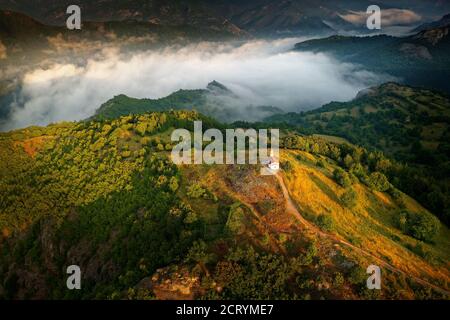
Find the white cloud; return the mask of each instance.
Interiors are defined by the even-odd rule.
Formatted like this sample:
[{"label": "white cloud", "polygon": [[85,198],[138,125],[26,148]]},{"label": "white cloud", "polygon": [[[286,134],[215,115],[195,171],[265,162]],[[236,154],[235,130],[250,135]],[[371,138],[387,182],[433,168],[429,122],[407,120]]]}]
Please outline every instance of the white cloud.
[{"label": "white cloud", "polygon": [[[410,25],[421,21],[422,17],[413,11],[404,9],[381,9],[382,26],[387,26]],[[353,24],[358,25],[366,25],[367,19],[370,15],[363,11],[349,11],[349,14],[340,15],[343,19]]]},{"label": "white cloud", "polygon": [[67,120],[80,120],[91,116],[100,105],[118,93],[140,98],[158,98],[163,97],[181,88],[186,89],[204,88],[212,79],[221,82],[238,95],[242,101],[242,105],[270,105],[280,107],[287,111],[293,111],[320,106],[331,101],[345,101],[353,98],[359,90],[384,80],[380,77],[349,64],[341,64],[326,55],[289,51],[295,41],[291,39],[274,41],[255,41],[239,45],[202,43],[181,48],[172,48],[135,54],[130,57],[123,56],[114,51],[108,51],[102,59],[89,61],[83,66],[76,66],[72,64],[56,64],[49,68],[35,70],[26,75],[20,95],[23,103],[12,105],[12,111],[8,120],[2,128],[6,130],[31,125],[45,125],[52,122]]}]

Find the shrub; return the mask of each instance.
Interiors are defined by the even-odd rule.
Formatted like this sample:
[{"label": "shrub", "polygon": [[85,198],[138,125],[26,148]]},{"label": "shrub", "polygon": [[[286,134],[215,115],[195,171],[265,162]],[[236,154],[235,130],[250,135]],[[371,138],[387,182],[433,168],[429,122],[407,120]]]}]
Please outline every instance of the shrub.
[{"label": "shrub", "polygon": [[345,279],[344,281],[344,276],[339,272],[338,271],[335,275],[333,282],[333,286],[337,288],[341,287],[344,283]]},{"label": "shrub", "polygon": [[319,158],[319,159],[316,163],[317,166],[323,168],[327,167],[326,166],[326,162],[323,158]]},{"label": "shrub", "polygon": [[391,186],[388,191],[389,194],[396,200],[400,199],[402,198],[402,194],[399,190],[392,186]]},{"label": "shrub", "polygon": [[312,264],[314,257],[316,257],[318,253],[317,242],[318,241],[314,240],[308,246],[307,251],[303,257],[301,259],[301,264],[306,265]]},{"label": "shrub", "polygon": [[178,190],[179,186],[178,179],[175,177],[171,177],[169,184],[169,188],[170,188],[172,192],[176,192]]},{"label": "shrub", "polygon": [[358,286],[363,286],[366,284],[366,280],[368,276],[365,271],[364,269],[359,266],[355,266],[351,271],[349,276],[348,278],[350,282],[351,283]]},{"label": "shrub", "polygon": [[432,242],[439,231],[440,225],[439,221],[436,217],[431,214],[426,212],[419,213],[415,213],[403,211],[397,215],[396,219],[396,223],[399,228],[405,233],[419,240],[427,242]]},{"label": "shrub", "polygon": [[347,172],[340,168],[338,168],[334,170],[333,175],[334,179],[337,183],[343,187],[349,187],[351,184],[352,183],[349,175]]},{"label": "shrub", "polygon": [[390,184],[388,180],[384,174],[377,172],[373,172],[368,178],[366,183],[370,188],[378,191],[383,192],[387,191],[390,187]]},{"label": "shrub", "polygon": [[280,165],[282,170],[283,170],[288,172],[292,170],[292,164],[288,161],[282,161]]},{"label": "shrub", "polygon": [[207,190],[202,187],[201,186],[200,184],[196,183],[195,183],[189,187],[187,193],[187,195],[191,198],[197,199],[202,197],[206,197],[207,195]]},{"label": "shrub", "polygon": [[388,191],[388,192],[394,200],[397,205],[402,209],[404,209],[406,206],[405,201],[402,194],[399,190],[392,186],[391,186]]},{"label": "shrub", "polygon": [[317,225],[323,230],[328,231],[332,231],[334,228],[334,222],[331,216],[323,214],[322,214],[318,216],[317,221]]},{"label": "shrub", "polygon": [[268,246],[270,243],[270,235],[268,234],[264,234],[264,236],[262,238],[262,243],[264,246]]},{"label": "shrub", "polygon": [[421,257],[428,262],[433,265],[437,264],[437,257],[431,251],[424,247],[425,246],[421,243],[420,243],[415,246],[408,246],[408,250],[409,249],[413,252]]},{"label": "shrub", "polygon": [[285,244],[288,240],[288,236],[286,234],[282,233],[280,235],[279,233],[278,240],[280,243],[281,244]]},{"label": "shrub", "polygon": [[131,151],[125,150],[123,151],[122,151],[121,155],[123,158],[127,158],[131,156]]},{"label": "shrub", "polygon": [[357,195],[355,191],[351,188],[350,189],[344,192],[341,197],[341,201],[343,205],[349,208],[353,208],[357,203]]},{"label": "shrub", "polygon": [[407,227],[408,217],[408,213],[404,211],[402,211],[396,216],[395,217],[395,222],[397,226],[402,232],[407,233]]}]

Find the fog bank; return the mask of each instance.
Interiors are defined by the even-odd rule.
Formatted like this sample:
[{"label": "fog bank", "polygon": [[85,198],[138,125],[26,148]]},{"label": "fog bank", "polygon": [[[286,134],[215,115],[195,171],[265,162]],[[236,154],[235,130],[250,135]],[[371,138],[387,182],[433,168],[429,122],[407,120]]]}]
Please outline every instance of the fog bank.
[{"label": "fog bank", "polygon": [[275,106],[286,111],[297,111],[319,107],[331,101],[346,101],[354,98],[358,91],[372,85],[385,81],[384,77],[369,72],[357,66],[339,63],[329,56],[305,52],[294,52],[289,50],[298,39],[288,39],[272,41],[254,41],[238,45],[203,43],[181,48],[168,48],[158,51],[137,53],[131,56],[124,56],[113,50],[105,50],[102,59],[89,60],[82,67],[70,63],[53,65],[46,69],[37,69],[25,75],[18,100],[10,106],[11,110],[9,118],[0,129],[6,130],[33,125],[46,125],[53,122],[79,120],[92,116],[100,105],[115,95],[122,94],[139,98],[160,98],[180,89],[196,89],[205,88],[208,83],[215,80],[225,85],[237,95],[242,102],[242,109],[247,105]]}]

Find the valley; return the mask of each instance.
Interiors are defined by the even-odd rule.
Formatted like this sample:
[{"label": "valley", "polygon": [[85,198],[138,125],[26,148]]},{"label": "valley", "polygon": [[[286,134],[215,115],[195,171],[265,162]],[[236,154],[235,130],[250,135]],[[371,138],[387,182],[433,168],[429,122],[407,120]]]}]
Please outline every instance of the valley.
[{"label": "valley", "polygon": [[[183,300],[176,312],[185,315],[213,315],[211,306],[195,307],[186,300],[220,300],[226,308],[226,301],[258,301],[301,300],[450,300],[450,295],[450,23],[450,4],[442,0],[380,0],[380,29],[367,29],[368,1],[247,0],[157,0],[79,1],[82,18],[81,30],[68,30],[65,25],[67,2],[47,0],[0,0],[0,300],[141,300]],[[230,312],[254,312],[241,302],[227,306]],[[78,285],[68,286],[69,270],[79,270]]]}]

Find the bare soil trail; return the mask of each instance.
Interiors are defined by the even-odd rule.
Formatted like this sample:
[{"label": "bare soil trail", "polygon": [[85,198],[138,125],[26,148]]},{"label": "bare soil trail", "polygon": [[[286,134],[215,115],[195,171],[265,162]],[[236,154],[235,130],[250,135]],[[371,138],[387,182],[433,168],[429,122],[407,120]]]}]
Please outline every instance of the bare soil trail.
[{"label": "bare soil trail", "polygon": [[280,172],[276,173],[276,177],[281,187],[284,197],[286,201],[286,211],[290,214],[294,216],[298,221],[306,227],[315,232],[322,237],[326,237],[337,243],[344,245],[363,255],[367,256],[371,258],[376,261],[380,265],[391,271],[402,275],[408,278],[415,280],[416,282],[425,286],[428,286],[445,295],[450,296],[450,292],[425,280],[409,274],[398,268],[393,266],[380,258],[375,256],[369,252],[354,245],[345,240],[342,239],[335,235],[327,233],[323,231],[313,224],[304,218],[300,213],[295,204],[291,198]]}]

